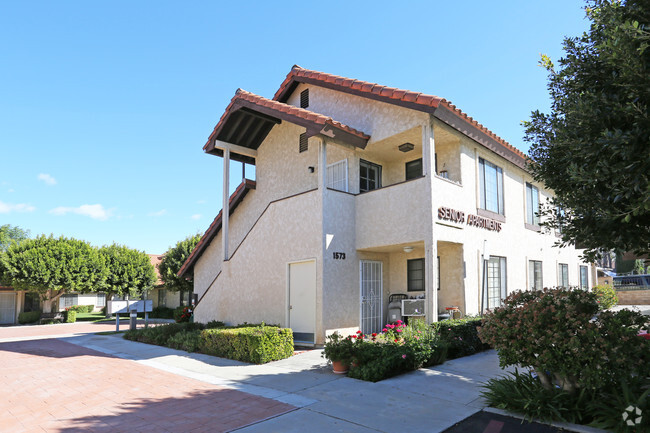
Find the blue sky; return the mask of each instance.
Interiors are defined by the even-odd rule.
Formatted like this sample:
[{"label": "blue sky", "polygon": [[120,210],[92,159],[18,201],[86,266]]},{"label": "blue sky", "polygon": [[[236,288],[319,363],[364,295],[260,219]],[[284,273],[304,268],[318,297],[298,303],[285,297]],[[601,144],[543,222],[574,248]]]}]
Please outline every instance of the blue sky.
[{"label": "blue sky", "polygon": [[[0,224],[18,225],[35,235],[44,233],[84,239],[98,246],[115,242],[150,253],[161,253],[187,235],[204,232],[221,207],[221,158],[204,154],[201,148],[238,87],[271,98],[293,65],[444,97],[523,151],[527,150],[520,123],[535,109],[547,110],[549,103],[545,72],[537,64],[541,52],[559,59],[563,35],[580,35],[587,27],[581,0],[516,1],[414,2],[374,1],[339,2],[95,1],[28,1],[0,2]],[[241,169],[233,164],[231,185],[241,181]]]}]

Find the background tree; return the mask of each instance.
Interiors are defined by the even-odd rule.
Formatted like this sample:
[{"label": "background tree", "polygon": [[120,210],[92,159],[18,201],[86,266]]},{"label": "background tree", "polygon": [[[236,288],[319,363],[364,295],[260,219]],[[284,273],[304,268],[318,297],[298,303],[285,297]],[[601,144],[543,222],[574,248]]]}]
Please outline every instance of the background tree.
[{"label": "background tree", "polygon": [[0,252],[5,252],[13,242],[19,243],[24,240],[28,239],[30,236],[29,230],[24,230],[17,226],[12,226],[8,224],[0,226]]},{"label": "background tree", "polygon": [[87,242],[74,239],[47,237],[42,235],[36,238],[24,240],[19,244],[13,243],[1,257],[4,279],[17,290],[33,291],[40,294],[44,312],[51,312],[60,296],[69,292],[87,293],[104,289],[107,273],[104,257]]},{"label": "background tree", "polygon": [[104,258],[108,271],[106,280],[105,289],[107,293],[107,300],[111,300],[113,295],[123,296],[136,297],[150,290],[157,280],[155,270],[147,254],[121,245],[114,244],[109,246],[105,246],[100,249],[100,253]]},{"label": "background tree", "polygon": [[535,179],[553,190],[556,198],[542,209],[543,225],[561,230],[561,245],[575,244],[586,249],[585,256],[590,259],[598,258],[598,249],[632,251],[638,254],[648,253],[650,243],[650,120],[649,116],[650,82],[650,3],[646,1],[591,0],[587,2],[586,14],[591,23],[590,29],[580,37],[564,39],[563,47],[566,54],[556,68],[547,56],[542,56],[541,64],[549,71],[548,86],[552,102],[550,114],[533,111],[530,121],[524,122],[527,141],[531,143],[529,167]]},{"label": "background tree", "polygon": [[193,292],[193,282],[187,280],[178,276],[177,273],[198,243],[201,237],[200,235],[196,234],[178,242],[175,246],[168,249],[158,267],[160,273],[160,277],[163,282],[166,289],[180,292],[181,301],[181,305],[184,305],[183,296],[186,291]]}]

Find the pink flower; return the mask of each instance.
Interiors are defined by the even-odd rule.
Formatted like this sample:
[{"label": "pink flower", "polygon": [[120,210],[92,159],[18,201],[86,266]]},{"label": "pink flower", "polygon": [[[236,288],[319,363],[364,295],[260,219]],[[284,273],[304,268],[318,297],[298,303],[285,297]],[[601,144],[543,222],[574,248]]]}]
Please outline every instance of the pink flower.
[{"label": "pink flower", "polygon": [[401,329],[397,329],[396,332],[398,332],[398,333],[403,331]]},{"label": "pink flower", "polygon": [[403,354],[402,357],[404,359],[406,359],[407,355],[405,354]]},{"label": "pink flower", "polygon": [[387,328],[383,328],[382,331],[382,332],[386,332],[389,330]]}]

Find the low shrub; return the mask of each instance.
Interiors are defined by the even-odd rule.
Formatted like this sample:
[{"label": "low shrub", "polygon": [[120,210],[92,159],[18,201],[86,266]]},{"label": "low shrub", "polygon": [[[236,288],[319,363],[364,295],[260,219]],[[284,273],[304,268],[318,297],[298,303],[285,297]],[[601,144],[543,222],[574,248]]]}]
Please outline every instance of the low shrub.
[{"label": "low shrub", "polygon": [[261,326],[232,327],[205,329],[200,334],[200,351],[207,354],[247,362],[259,364],[281,359],[287,358],[293,355],[293,335],[291,329],[263,325]]},{"label": "low shrub", "polygon": [[195,352],[199,350],[201,341],[200,336],[201,331],[197,330],[193,330],[191,331],[181,331],[171,336],[167,341],[166,345],[171,348],[180,350],[184,350],[188,352]]},{"label": "low shrub", "polygon": [[153,308],[149,315],[150,318],[171,319],[175,318],[174,317],[174,309],[162,306],[158,306],[158,307]]},{"label": "low shrub", "polygon": [[618,297],[616,291],[612,286],[606,285],[598,285],[593,287],[592,292],[596,294],[597,298],[597,302],[600,310],[605,310],[613,307],[618,304]]},{"label": "low shrub", "polygon": [[23,312],[19,313],[18,320],[19,324],[27,324],[36,322],[40,319],[41,313],[40,311],[33,311],[29,312]]},{"label": "low shrub", "polygon": [[507,376],[488,380],[481,394],[490,406],[523,414],[527,420],[558,421],[580,424],[589,424],[593,418],[587,413],[587,403],[594,397],[594,392],[584,389],[579,393],[571,393],[558,388],[546,389],[537,377],[528,373],[521,373],[516,370]]},{"label": "low shrub", "polygon": [[94,310],[95,306],[93,305],[86,305],[86,313],[92,313]]},{"label": "low shrub", "polygon": [[486,314],[479,335],[481,340],[497,348],[501,366],[518,365],[532,368],[539,376],[541,382],[548,390],[557,386],[571,393],[583,388],[602,389],[621,383],[634,376],[644,377],[650,375],[650,341],[636,337],[640,329],[646,329],[646,319],[642,314],[626,310],[617,312],[605,311],[598,313],[597,295],[583,290],[558,288],[539,291],[514,292],[503,301],[503,305]]},{"label": "low shrub", "polygon": [[395,324],[387,324],[380,334],[363,335],[360,331],[352,337],[352,366],[348,374],[350,377],[374,382],[425,366],[429,366],[441,363],[445,360],[448,346],[446,342],[442,341],[432,328],[421,321],[416,321],[412,324],[407,325],[399,321]]},{"label": "low shrub", "polygon": [[[650,409],[650,378],[637,376],[629,378],[609,388],[595,390],[587,388],[583,388],[576,392],[569,392],[555,387],[548,390],[537,377],[529,373],[522,373],[516,371],[507,376],[489,380],[484,387],[482,395],[489,405],[498,408],[520,413],[528,420],[557,421],[588,425],[609,431],[617,432],[650,431],[650,417],[646,416]],[[639,420],[638,409],[642,415]],[[627,418],[622,417],[627,412]]]},{"label": "low shrub", "polygon": [[76,318],[77,312],[76,310],[69,307],[70,308],[66,308],[64,315],[64,322],[67,323],[74,323],[76,322]]},{"label": "low shrub", "polygon": [[448,346],[447,359],[453,359],[474,354],[490,348],[488,344],[483,343],[478,336],[478,329],[482,323],[482,318],[468,317],[460,319],[450,319],[432,323],[431,326],[440,337],[441,340],[447,343]]},{"label": "low shrub", "polygon": [[200,323],[175,323],[158,326],[154,326],[135,330],[130,330],[125,333],[124,338],[135,341],[151,344],[166,346],[171,338],[177,334],[183,332],[199,331],[204,329],[204,325]]}]

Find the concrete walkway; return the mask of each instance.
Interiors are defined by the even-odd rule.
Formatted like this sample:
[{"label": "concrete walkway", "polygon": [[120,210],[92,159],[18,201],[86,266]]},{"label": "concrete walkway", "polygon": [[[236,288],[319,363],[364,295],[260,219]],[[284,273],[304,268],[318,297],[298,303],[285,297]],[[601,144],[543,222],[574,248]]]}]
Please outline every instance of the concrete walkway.
[{"label": "concrete walkway", "polygon": [[230,360],[127,341],[119,335],[81,335],[64,338],[64,341],[181,376],[275,400],[299,408],[294,411],[236,430],[242,432],[390,432],[402,431],[415,432],[441,432],[485,407],[480,397],[481,384],[490,378],[505,374],[499,367],[496,352],[490,351],[447,362],[443,365],[416,371],[376,383],[364,382],[333,374],[318,350],[309,350],[287,359],[263,365],[252,365]]}]

